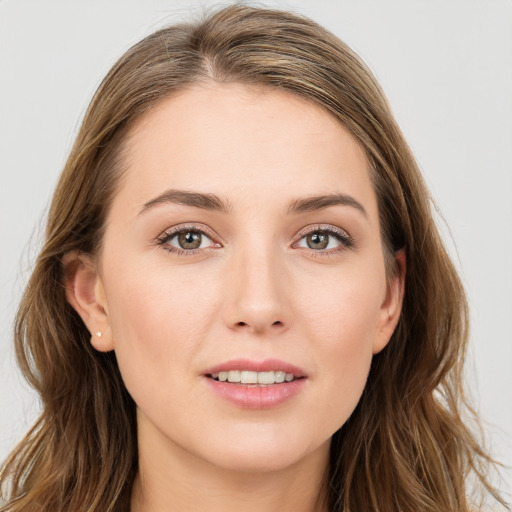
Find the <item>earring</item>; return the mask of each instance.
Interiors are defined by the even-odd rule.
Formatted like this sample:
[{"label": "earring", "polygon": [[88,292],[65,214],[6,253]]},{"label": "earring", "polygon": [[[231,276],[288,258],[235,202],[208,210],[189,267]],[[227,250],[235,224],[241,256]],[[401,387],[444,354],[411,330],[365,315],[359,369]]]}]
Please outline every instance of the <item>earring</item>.
[{"label": "earring", "polygon": [[102,337],[102,333],[101,331],[97,331],[96,334],[97,337],[100,338]]}]

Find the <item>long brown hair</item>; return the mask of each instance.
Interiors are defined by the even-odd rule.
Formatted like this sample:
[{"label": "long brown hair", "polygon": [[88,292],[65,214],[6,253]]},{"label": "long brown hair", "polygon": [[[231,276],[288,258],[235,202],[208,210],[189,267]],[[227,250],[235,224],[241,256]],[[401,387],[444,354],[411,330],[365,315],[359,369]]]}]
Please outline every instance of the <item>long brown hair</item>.
[{"label": "long brown hair", "polygon": [[444,248],[432,216],[432,201],[413,157],[391,113],[380,87],[362,61],[340,40],[308,18],[276,10],[236,5],[217,11],[197,23],[179,24],[155,32],[130,49],[112,68],[94,96],[62,174],[51,205],[44,244],[20,306],[15,327],[16,354],[25,376],[42,397],[43,411],[40,418],[4,464],[1,477],[6,503],[0,511],[86,511],[108,512],[128,510],[132,485],[138,467],[135,405],[124,386],[113,352],[103,354],[92,349],[89,332],[65,298],[62,255],[73,250],[94,254],[101,248],[103,224],[123,171],[123,147],[132,124],[171,93],[203,81],[234,82],[278,88],[321,105],[347,128],[366,151],[378,200],[383,244],[390,263],[396,250],[406,250],[407,270],[403,311],[390,343],[373,361],[366,388],[354,413],[332,439],[329,490],[330,510],[350,512],[445,511],[462,512],[474,509],[468,498],[467,477],[472,474],[481,487],[504,504],[487,482],[484,470],[490,460],[461,417],[469,411],[462,388],[462,369],[468,334],[468,309],[461,282]]}]

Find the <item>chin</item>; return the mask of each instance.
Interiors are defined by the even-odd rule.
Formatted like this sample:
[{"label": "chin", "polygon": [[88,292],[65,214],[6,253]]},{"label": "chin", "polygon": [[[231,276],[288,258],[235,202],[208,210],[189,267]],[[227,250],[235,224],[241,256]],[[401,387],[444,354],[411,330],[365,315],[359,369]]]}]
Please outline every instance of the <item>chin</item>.
[{"label": "chin", "polygon": [[294,453],[284,457],[273,453],[260,454],[238,454],[235,456],[228,454],[223,458],[214,462],[216,466],[227,471],[239,473],[251,474],[280,472],[297,464],[301,459],[301,454]]},{"label": "chin", "polygon": [[324,441],[318,440],[313,441],[295,436],[291,433],[280,434],[276,436],[265,435],[261,431],[258,433],[247,434],[241,437],[232,436],[225,442],[214,445],[210,443],[207,456],[211,463],[223,469],[243,473],[264,473],[281,471],[293,466],[311,456],[318,456],[323,459],[328,458],[330,438]]}]

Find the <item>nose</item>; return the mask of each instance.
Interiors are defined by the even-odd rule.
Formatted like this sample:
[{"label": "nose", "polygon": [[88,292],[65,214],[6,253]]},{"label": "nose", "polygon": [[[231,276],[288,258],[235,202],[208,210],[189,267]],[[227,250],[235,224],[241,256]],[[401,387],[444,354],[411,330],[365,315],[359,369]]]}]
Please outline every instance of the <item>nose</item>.
[{"label": "nose", "polygon": [[287,274],[284,263],[275,250],[270,247],[265,249],[255,249],[246,246],[245,250],[241,253],[233,256],[226,282],[226,291],[223,312],[224,321],[229,328],[238,331],[259,335],[273,335],[285,331],[290,326],[292,313],[289,300],[290,294],[290,288],[287,284]]}]

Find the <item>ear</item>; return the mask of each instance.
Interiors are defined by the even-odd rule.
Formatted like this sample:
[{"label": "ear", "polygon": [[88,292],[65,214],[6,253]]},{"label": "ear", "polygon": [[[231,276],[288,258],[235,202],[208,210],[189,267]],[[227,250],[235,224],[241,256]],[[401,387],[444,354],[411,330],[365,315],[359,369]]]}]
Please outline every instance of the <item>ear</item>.
[{"label": "ear", "polygon": [[373,354],[380,352],[387,344],[391,338],[400,317],[403,302],[406,268],[406,258],[405,249],[401,249],[395,253],[396,272],[388,280],[385,300],[381,306],[379,322],[377,328],[376,338],[373,347]]},{"label": "ear", "polygon": [[64,269],[66,296],[68,301],[80,316],[87,328],[91,333],[91,344],[99,351],[106,352],[114,349],[109,320],[107,303],[104,291],[103,283],[92,258],[85,254],[74,251],[65,254],[61,261]]}]

